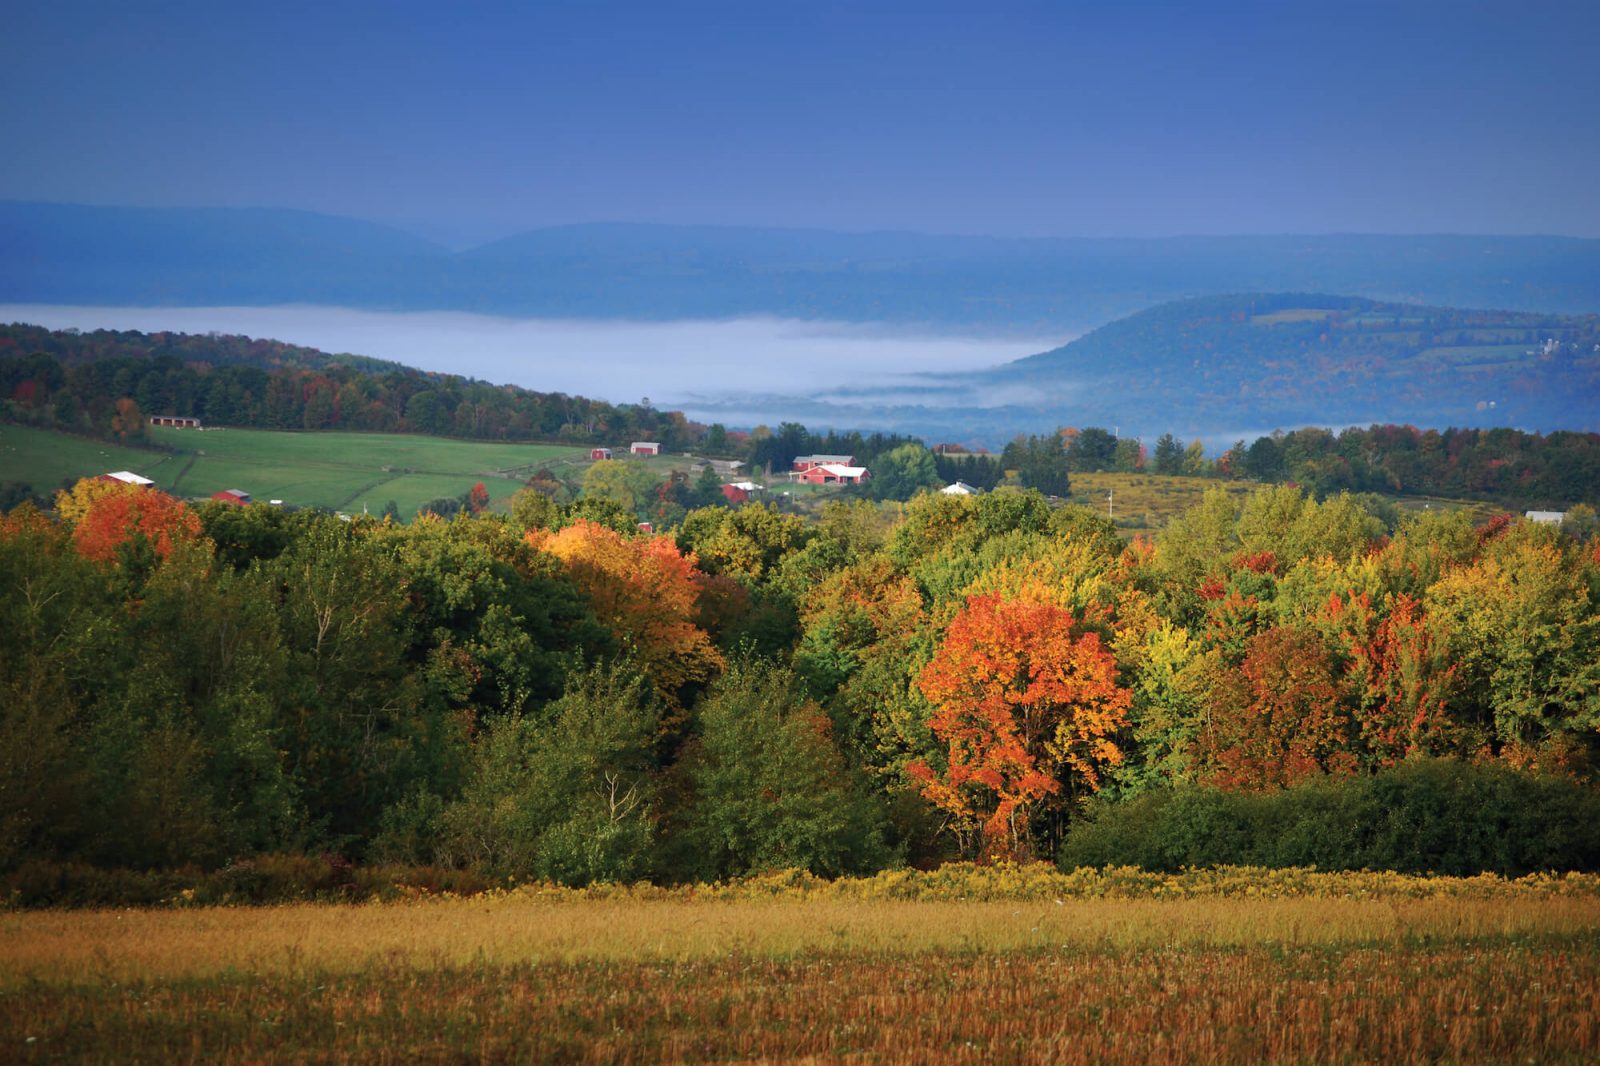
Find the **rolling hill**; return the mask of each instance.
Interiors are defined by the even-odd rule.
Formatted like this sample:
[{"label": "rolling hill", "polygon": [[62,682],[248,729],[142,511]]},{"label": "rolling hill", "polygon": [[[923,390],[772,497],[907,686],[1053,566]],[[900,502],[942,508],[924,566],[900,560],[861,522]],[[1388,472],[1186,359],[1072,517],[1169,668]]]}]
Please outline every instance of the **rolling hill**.
[{"label": "rolling hill", "polygon": [[970,380],[981,385],[1018,387],[1036,398],[1027,407],[1054,411],[1059,424],[1115,425],[1198,434],[1315,425],[1406,423],[1428,426],[1512,426],[1527,429],[1600,430],[1600,318],[1418,306],[1318,294],[1251,294],[1201,298],[1164,304],[1106,325],[1062,347],[1026,358]]}]

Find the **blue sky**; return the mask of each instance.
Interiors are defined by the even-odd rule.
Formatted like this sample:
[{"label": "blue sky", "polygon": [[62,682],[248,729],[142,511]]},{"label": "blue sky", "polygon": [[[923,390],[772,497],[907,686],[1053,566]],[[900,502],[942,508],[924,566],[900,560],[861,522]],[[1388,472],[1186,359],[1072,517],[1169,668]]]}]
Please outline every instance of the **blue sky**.
[{"label": "blue sky", "polygon": [[1197,3],[641,3],[65,3],[9,4],[0,74],[0,198],[113,204],[295,207],[380,220],[461,245],[540,225],[605,220],[882,229],[1034,236],[1321,232],[1493,232],[1600,236],[1600,134],[1600,4],[1591,2]]}]

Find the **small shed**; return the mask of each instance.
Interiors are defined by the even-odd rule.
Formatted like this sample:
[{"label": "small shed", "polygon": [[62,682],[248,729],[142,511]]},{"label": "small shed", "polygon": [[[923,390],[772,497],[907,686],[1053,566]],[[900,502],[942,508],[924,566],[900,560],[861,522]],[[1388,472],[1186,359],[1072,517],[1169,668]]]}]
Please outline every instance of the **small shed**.
[{"label": "small shed", "polygon": [[1527,510],[1524,517],[1528,520],[1538,524],[1561,525],[1565,518],[1565,512]]},{"label": "small shed", "polygon": [[650,534],[653,533],[653,524],[648,521],[642,521],[638,523],[637,528],[640,533]]},{"label": "small shed", "polygon": [[602,447],[591,448],[589,458],[594,461],[609,460],[614,456],[611,449]]},{"label": "small shed", "polygon": [[637,456],[655,456],[660,454],[661,446],[658,442],[641,442],[637,441],[630,444],[630,454]]},{"label": "small shed", "polygon": [[151,416],[149,420],[151,425],[187,429],[201,429],[201,423],[198,418],[181,416]]},{"label": "small shed", "polygon": [[723,484],[721,492],[730,504],[738,504],[746,502],[756,493],[763,490],[763,486],[749,481],[742,481]]},{"label": "small shed", "polygon": [[211,499],[216,501],[239,506],[245,506],[251,503],[251,497],[249,493],[238,489],[228,489],[212,494]]}]

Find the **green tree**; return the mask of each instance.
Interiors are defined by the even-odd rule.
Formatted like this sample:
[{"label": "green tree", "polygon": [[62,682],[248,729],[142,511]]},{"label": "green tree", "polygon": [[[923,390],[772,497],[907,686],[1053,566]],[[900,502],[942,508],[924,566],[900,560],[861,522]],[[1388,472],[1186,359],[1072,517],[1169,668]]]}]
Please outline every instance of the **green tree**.
[{"label": "green tree", "polygon": [[872,499],[907,500],[921,491],[933,488],[939,481],[933,455],[926,447],[915,443],[908,443],[895,448],[874,460],[870,479],[863,488],[863,494]]},{"label": "green tree", "polygon": [[660,708],[641,679],[625,667],[597,667],[570,677],[566,692],[540,715],[515,715],[495,722],[475,746],[469,779],[460,799],[438,815],[439,851],[445,859],[500,874],[547,879],[574,886],[602,881],[631,882],[647,875],[654,841],[652,746],[660,721]]},{"label": "green tree", "polygon": [[762,659],[733,662],[697,708],[701,737],[683,761],[692,799],[681,815],[680,861],[687,870],[709,878],[796,867],[822,875],[873,872],[894,859],[885,841],[886,820],[880,804],[861,775],[848,766],[831,739],[829,720],[815,704],[802,699],[793,672]]},{"label": "green tree", "polygon": [[1164,434],[1158,439],[1154,453],[1154,468],[1156,473],[1172,476],[1182,474],[1184,462],[1184,447],[1182,441],[1169,432]]}]

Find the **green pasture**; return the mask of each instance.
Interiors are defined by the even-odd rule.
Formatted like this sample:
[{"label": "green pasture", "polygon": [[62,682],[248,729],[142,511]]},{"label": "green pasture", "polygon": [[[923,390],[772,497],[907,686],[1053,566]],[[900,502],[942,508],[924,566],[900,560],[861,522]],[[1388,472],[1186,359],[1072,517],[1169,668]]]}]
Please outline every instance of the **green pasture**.
[{"label": "green pasture", "polygon": [[284,432],[246,429],[186,430],[151,428],[150,440],[168,451],[112,445],[53,431],[0,425],[0,479],[31,482],[37,491],[48,491],[79,478],[125,468],[152,479],[163,489],[179,496],[203,498],[223,489],[238,488],[260,501],[278,499],[290,505],[379,512],[392,499],[403,517],[411,517],[424,502],[443,496],[460,496],[482,479],[494,503],[506,501],[536,469],[546,466],[569,474],[588,453],[572,446],[468,441],[420,436],[329,432]]},{"label": "green pasture", "polygon": [[0,481],[18,481],[32,484],[34,492],[47,496],[60,488],[69,486],[81,478],[119,470],[129,470],[159,480],[158,471],[177,461],[174,457],[144,449],[32,427],[0,423]]}]

